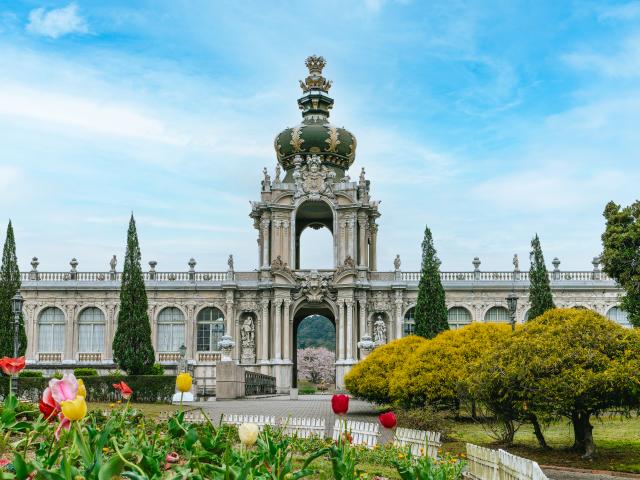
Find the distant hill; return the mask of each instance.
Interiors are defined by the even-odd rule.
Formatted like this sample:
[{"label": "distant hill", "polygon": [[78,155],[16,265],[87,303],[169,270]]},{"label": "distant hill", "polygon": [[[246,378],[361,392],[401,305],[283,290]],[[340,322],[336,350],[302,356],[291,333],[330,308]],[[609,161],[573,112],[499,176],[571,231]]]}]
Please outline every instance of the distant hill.
[{"label": "distant hill", "polygon": [[300,324],[298,328],[297,339],[297,349],[312,347],[324,347],[331,351],[335,351],[335,345],[336,339],[335,328],[332,322],[324,316],[314,315],[304,319]]}]

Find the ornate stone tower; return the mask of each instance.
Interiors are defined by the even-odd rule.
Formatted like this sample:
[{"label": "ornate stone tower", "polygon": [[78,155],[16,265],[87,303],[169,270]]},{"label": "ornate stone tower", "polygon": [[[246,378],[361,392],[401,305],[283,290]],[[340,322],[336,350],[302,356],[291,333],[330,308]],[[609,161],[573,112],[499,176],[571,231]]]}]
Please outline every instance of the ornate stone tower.
[{"label": "ornate stone tower", "polygon": [[328,119],[334,100],[327,95],[332,83],[321,75],[326,62],[323,57],[311,56],[305,61],[310,73],[300,84],[304,94],[297,102],[304,118],[299,125],[284,130],[276,136],[274,144],[278,163],[273,181],[265,168],[261,202],[253,203],[251,215],[259,232],[260,264],[262,270],[283,265],[295,270],[300,268],[300,235],[305,228],[328,228],[333,236],[334,268],[354,267],[360,270],[376,270],[376,243],[378,203],[369,199],[369,184],[362,169],[357,182],[352,182],[347,172],[355,159],[357,138],[347,130],[331,125]]},{"label": "ornate stone tower", "polygon": [[[369,185],[363,168],[356,182],[349,179],[348,170],[354,161],[356,152],[356,137],[347,130],[329,124],[329,115],[334,101],[329,95],[331,83],[321,74],[326,62],[322,57],[312,56],[305,61],[310,74],[300,83],[303,93],[297,102],[302,112],[302,122],[295,127],[287,128],[277,135],[274,144],[278,162],[273,180],[265,168],[260,202],[252,202],[251,217],[259,234],[260,279],[265,303],[269,300],[270,319],[263,328],[262,338],[269,338],[262,351],[269,349],[268,371],[276,373],[278,384],[285,388],[291,383],[295,386],[296,325],[304,318],[313,314],[321,314],[331,319],[336,327],[336,373],[338,386],[342,386],[342,377],[357,360],[357,340],[368,331],[366,313],[366,293],[370,271],[376,270],[376,251],[378,203],[369,198]],[[305,228],[326,228],[332,233],[333,268],[329,270],[300,270],[300,237]]]}]

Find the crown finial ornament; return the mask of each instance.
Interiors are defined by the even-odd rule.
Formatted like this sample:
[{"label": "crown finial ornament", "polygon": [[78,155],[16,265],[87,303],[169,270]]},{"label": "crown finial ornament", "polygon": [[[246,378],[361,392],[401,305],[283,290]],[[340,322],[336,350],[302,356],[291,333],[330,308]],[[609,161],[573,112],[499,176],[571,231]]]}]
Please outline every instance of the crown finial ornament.
[{"label": "crown finial ornament", "polygon": [[319,90],[323,92],[328,93],[332,83],[331,81],[322,76],[322,71],[326,64],[325,59],[321,56],[312,55],[306,58],[305,64],[309,70],[309,74],[304,81],[300,81],[300,85],[304,93],[308,93],[312,90]]}]

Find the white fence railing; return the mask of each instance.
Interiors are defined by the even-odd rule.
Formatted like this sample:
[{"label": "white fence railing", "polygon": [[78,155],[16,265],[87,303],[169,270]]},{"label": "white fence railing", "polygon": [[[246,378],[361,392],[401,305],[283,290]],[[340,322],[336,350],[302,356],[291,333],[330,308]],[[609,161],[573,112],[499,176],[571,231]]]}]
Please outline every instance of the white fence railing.
[{"label": "white fence railing", "polygon": [[[350,443],[358,445],[365,445],[371,448],[377,444],[380,435],[378,423],[372,423],[356,421],[346,421],[346,431],[350,437]],[[341,433],[344,433],[344,426],[340,419],[336,419],[335,422],[332,437],[334,441],[338,440]]]},{"label": "white fence railing", "polygon": [[440,432],[425,431],[405,428],[397,428],[395,434],[394,445],[401,447],[410,447],[411,451],[414,456],[427,456],[433,459],[438,459],[438,451],[442,445]]},{"label": "white fence railing", "polygon": [[325,419],[315,418],[286,418],[282,417],[280,423],[282,430],[285,435],[294,436],[301,438],[309,438],[315,436],[320,438],[324,438],[326,425]]},{"label": "white fence railing", "polygon": [[546,476],[537,463],[531,460],[516,456],[503,450],[494,450],[467,443],[466,445],[467,457],[467,476],[474,480],[548,480]]}]

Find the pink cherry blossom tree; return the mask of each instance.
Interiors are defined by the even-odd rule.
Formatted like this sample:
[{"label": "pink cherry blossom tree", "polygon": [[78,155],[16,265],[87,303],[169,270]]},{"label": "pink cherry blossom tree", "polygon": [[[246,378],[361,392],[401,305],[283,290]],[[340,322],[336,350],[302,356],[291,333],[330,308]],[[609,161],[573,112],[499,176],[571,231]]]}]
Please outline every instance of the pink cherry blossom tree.
[{"label": "pink cherry blossom tree", "polygon": [[297,362],[298,378],[302,380],[306,380],[312,383],[317,384],[323,383],[328,384],[333,384],[335,380],[335,354],[324,347],[311,348],[297,349]]}]

